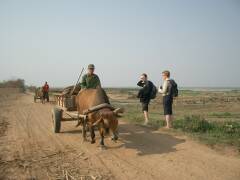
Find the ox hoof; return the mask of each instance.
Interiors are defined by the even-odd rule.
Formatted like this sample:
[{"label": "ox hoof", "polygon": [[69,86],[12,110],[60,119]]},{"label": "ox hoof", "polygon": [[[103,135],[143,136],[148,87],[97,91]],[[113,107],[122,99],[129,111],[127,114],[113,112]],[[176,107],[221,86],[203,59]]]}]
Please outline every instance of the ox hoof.
[{"label": "ox hoof", "polygon": [[92,140],[91,143],[91,144],[95,144],[96,142],[96,140]]},{"label": "ox hoof", "polygon": [[82,141],[82,143],[87,142],[87,138],[83,138]]},{"label": "ox hoof", "polygon": [[106,150],[108,148],[104,145],[100,145],[100,149],[102,150]]},{"label": "ox hoof", "polygon": [[119,138],[115,136],[111,138],[112,141],[117,142],[117,141]]}]

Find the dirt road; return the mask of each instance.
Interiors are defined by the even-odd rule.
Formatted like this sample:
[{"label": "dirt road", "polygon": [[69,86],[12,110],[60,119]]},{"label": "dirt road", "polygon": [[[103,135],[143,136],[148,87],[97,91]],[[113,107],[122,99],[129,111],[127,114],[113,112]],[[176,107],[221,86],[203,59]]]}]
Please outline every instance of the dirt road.
[{"label": "dirt road", "polygon": [[33,103],[33,98],[29,95],[19,94],[0,96],[0,179],[38,179],[42,180],[51,179],[64,179],[64,176],[67,172],[69,179],[102,179],[131,180],[191,180],[240,180],[240,159],[236,157],[223,155],[205,146],[182,137],[175,137],[159,131],[155,131],[145,128],[121,122],[120,127],[120,140],[117,144],[106,139],[107,150],[101,150],[97,144],[92,145],[88,142],[82,143],[81,133],[79,129],[75,127],[75,123],[64,123],[62,127],[62,133],[56,134],[52,133],[51,114],[51,109],[53,105],[47,104]]}]

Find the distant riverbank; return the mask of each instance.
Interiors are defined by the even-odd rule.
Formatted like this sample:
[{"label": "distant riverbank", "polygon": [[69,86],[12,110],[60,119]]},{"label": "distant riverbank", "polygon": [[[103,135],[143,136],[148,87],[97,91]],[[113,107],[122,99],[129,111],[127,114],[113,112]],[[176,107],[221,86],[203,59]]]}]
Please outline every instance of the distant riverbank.
[{"label": "distant riverbank", "polygon": [[199,91],[240,91],[240,87],[180,87],[180,90],[184,90]]}]

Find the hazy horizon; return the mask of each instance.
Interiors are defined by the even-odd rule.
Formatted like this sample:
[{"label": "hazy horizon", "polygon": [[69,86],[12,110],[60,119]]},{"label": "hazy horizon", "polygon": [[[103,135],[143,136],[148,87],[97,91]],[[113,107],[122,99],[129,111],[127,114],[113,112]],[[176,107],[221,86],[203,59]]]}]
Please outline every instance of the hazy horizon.
[{"label": "hazy horizon", "polygon": [[62,87],[75,84],[82,67],[86,68],[88,64],[92,63],[96,65],[96,72],[99,76],[104,87],[135,87],[141,73],[147,73],[150,79],[157,85],[162,83],[161,72],[167,69],[171,71],[173,77],[178,83],[180,87],[240,87],[240,1],[234,0],[210,0],[194,1],[190,0],[176,1],[151,0],[113,1],[108,0],[98,1],[55,0],[49,1],[45,0],[39,1],[21,0],[0,0],[0,81],[15,78],[21,78],[26,80],[26,84],[40,86],[47,80],[51,86]]}]

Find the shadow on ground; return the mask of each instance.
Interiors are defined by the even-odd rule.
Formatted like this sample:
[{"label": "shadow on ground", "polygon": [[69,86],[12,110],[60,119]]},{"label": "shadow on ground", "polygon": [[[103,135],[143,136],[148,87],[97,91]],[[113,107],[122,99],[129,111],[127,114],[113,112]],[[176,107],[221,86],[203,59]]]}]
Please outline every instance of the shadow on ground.
[{"label": "shadow on ground", "polygon": [[[152,128],[141,126],[130,124],[120,124],[119,127],[119,134],[121,145],[112,147],[108,147],[108,148],[113,149],[117,149],[123,147],[127,149],[131,149],[136,150],[138,155],[142,156],[146,155],[163,154],[167,153],[176,152],[176,147],[177,145],[185,142],[185,139],[177,138],[173,136],[168,134],[162,133],[159,131]],[[76,129],[72,130],[67,130],[60,132],[63,134],[77,134],[81,135],[82,133],[81,129]],[[99,135],[97,129],[95,129],[97,132],[97,144],[99,140]],[[89,135],[90,136],[89,132],[87,132],[87,137],[90,138]],[[108,136],[105,137],[108,138]]]},{"label": "shadow on ground", "polygon": [[121,124],[119,127],[120,137],[123,143],[123,145],[122,146],[128,149],[132,149],[136,150],[138,155],[142,156],[146,155],[163,154],[167,153],[176,152],[176,150],[175,146],[179,144],[183,143],[186,141],[183,139],[177,138],[173,136],[159,132],[147,127],[143,127],[130,124]]}]

